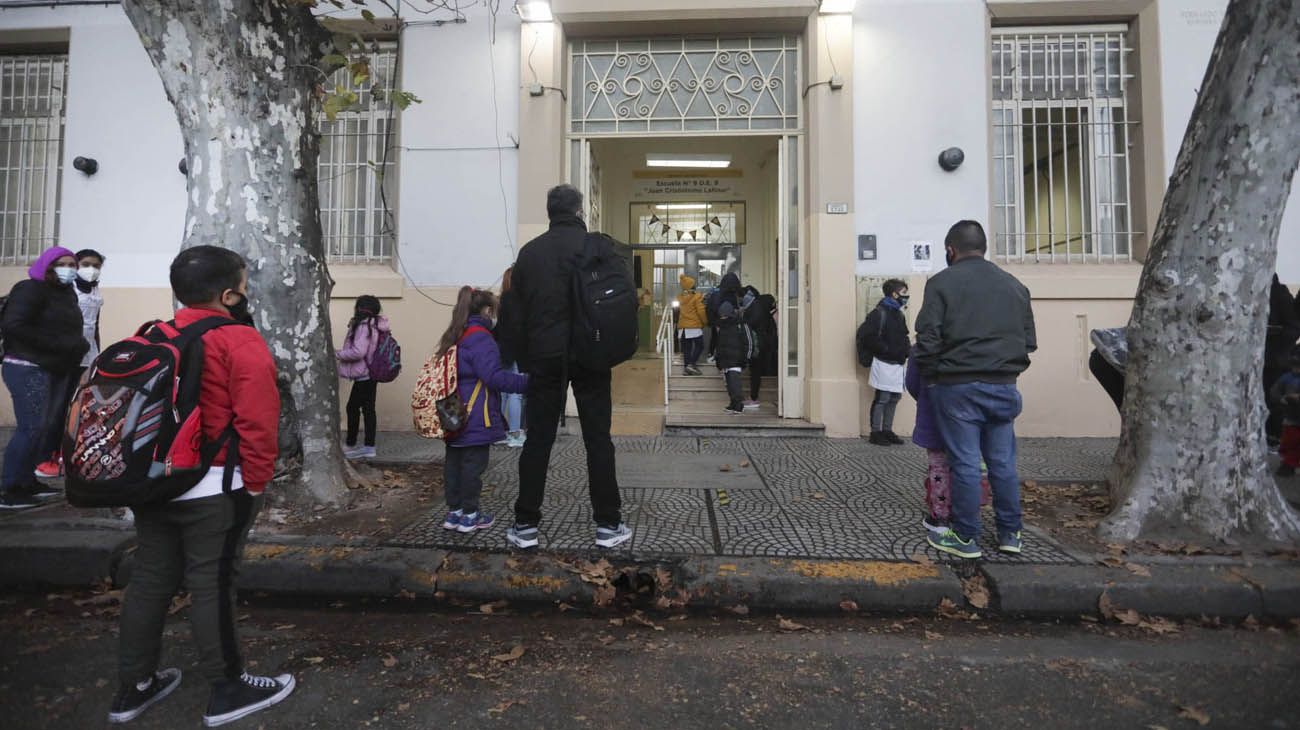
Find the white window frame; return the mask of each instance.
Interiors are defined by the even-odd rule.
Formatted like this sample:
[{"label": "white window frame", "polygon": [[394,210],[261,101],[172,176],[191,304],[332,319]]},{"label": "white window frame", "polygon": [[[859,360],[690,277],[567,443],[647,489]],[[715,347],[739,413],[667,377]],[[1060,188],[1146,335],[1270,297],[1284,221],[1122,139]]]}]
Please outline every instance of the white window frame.
[{"label": "white window frame", "polygon": [[[992,29],[992,147],[993,203],[991,256],[1005,263],[1131,262],[1135,243],[1143,235],[1134,228],[1133,195],[1134,165],[1132,146],[1139,122],[1127,97],[1132,79],[1130,28],[1124,24],[1077,26],[1021,26]],[[1025,191],[1026,158],[1043,159],[1038,148],[1038,127],[1047,129],[1048,191],[1045,207],[1037,184],[1032,192]],[[1064,216],[1055,211],[1053,113],[1059,111],[1067,139],[1061,140],[1065,198]],[[1043,67],[1020,68],[1023,49],[1041,49]],[[1081,210],[1084,220],[1070,220],[1070,190],[1083,192]],[[1034,232],[1026,230],[1030,196],[1039,224]],[[1026,147],[1025,126],[1034,126],[1033,150]],[[1058,254],[1056,236],[1064,232],[1065,250]],[[1045,210],[1049,219],[1046,232],[1040,221]],[[1063,217],[1064,231],[1052,220]],[[1077,147],[1070,147],[1073,135],[1077,134]],[[1076,122],[1066,121],[1074,111]],[[1081,240],[1080,251],[1071,244]]]},{"label": "white window frame", "polygon": [[63,161],[68,57],[66,53],[0,55],[0,265],[24,265],[59,240],[62,165]]},{"label": "white window frame", "polygon": [[[329,263],[358,264],[391,264],[396,248],[396,174],[399,149],[397,115],[387,100],[373,99],[370,90],[371,84],[386,81],[388,91],[398,87],[398,50],[396,42],[378,42],[378,51],[368,54],[372,76],[359,87],[355,85],[347,68],[338,69],[328,83],[331,89],[338,85],[359,95],[358,103],[341,111],[332,122],[322,113],[318,116],[321,152],[318,167],[318,183],[323,240]],[[380,170],[386,140],[388,145],[387,159]]]}]

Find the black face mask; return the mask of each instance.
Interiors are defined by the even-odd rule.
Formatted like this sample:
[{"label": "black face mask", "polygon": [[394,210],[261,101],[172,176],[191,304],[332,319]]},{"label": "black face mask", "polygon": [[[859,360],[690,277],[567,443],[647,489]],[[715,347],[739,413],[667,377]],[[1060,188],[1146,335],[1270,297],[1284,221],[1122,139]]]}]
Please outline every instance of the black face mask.
[{"label": "black face mask", "polygon": [[249,306],[249,301],[246,295],[241,293],[237,293],[240,298],[239,302],[233,305],[228,305],[227,308],[232,318],[239,322],[251,326],[255,324]]},{"label": "black face mask", "polygon": [[903,296],[899,296],[898,299],[900,306],[906,307],[910,299],[910,296],[905,295]]}]

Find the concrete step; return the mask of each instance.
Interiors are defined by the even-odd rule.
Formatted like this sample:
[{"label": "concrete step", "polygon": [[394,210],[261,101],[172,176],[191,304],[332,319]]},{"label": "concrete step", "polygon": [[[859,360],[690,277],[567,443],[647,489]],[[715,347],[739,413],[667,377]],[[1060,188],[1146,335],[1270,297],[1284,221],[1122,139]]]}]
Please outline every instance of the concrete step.
[{"label": "concrete step", "polygon": [[784,419],[774,415],[756,414],[751,412],[741,415],[730,415],[719,413],[715,416],[707,414],[670,414],[665,420],[664,435],[708,437],[777,437],[781,438],[822,437],[826,434],[824,426],[795,419]]},{"label": "concrete step", "polygon": [[[730,418],[729,414],[723,413],[723,408],[729,403],[729,399],[724,395],[704,399],[704,398],[688,401],[671,400],[667,412],[669,418],[675,415],[706,415]],[[760,401],[759,409],[746,411],[747,414],[757,414],[776,417],[778,413],[775,401]]]},{"label": "concrete step", "polygon": [[[710,392],[675,393],[670,395],[669,409],[679,406],[686,408],[695,408],[699,406],[706,406],[710,408],[714,406],[721,407],[729,402],[729,395],[724,391]],[[775,409],[777,400],[775,393],[760,393],[759,401],[764,404],[769,404]],[[748,399],[749,393],[746,389],[743,394],[744,398]]]}]

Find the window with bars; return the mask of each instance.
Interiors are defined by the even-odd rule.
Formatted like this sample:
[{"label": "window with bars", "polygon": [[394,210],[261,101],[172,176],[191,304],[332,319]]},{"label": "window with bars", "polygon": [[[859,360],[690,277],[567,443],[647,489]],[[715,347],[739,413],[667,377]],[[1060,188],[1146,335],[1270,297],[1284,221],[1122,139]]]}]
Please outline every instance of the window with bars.
[{"label": "window with bars", "polygon": [[1131,153],[1140,124],[1130,111],[1127,95],[1133,77],[1127,26],[994,28],[992,47],[994,257],[1007,262],[1072,262],[1129,261],[1137,238],[1130,196],[1135,160]]},{"label": "window with bars", "polygon": [[0,55],[0,265],[24,265],[58,240],[67,65],[67,54]]},{"label": "window with bars", "polygon": [[395,44],[380,44],[378,51],[369,55],[370,78],[357,86],[347,68],[336,71],[329,84],[357,93],[358,103],[339,112],[333,122],[321,114],[318,120],[321,142],[318,170],[320,213],[325,245],[330,261],[337,263],[384,263],[392,261],[396,234],[396,171],[398,145],[395,115],[385,93],[379,97],[371,93],[372,86],[386,91],[396,88],[397,60]]}]

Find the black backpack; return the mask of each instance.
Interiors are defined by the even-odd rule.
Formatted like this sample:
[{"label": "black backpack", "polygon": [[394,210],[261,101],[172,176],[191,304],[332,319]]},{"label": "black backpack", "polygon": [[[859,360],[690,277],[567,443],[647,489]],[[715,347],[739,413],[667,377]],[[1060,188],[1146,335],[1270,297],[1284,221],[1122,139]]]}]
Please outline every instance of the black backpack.
[{"label": "black backpack", "polygon": [[205,440],[202,429],[202,410],[199,403],[204,357],[202,335],[221,326],[247,326],[222,317],[208,317],[180,330],[171,322],[149,322],[134,336],[110,346],[97,357],[72,398],[62,448],[65,467],[67,500],[76,507],[138,507],[170,501],[197,485],[205,477],[223,446],[228,446],[223,486],[229,491],[238,457],[238,438],[232,423],[216,441]]},{"label": "black backpack", "polygon": [[[858,363],[864,368],[871,368],[874,359],[874,355],[870,348],[870,344],[868,340],[869,333],[868,324],[871,312],[859,327],[856,334],[856,347]],[[879,330],[877,334],[877,341],[882,337],[885,323],[885,316],[881,311]],[[872,313],[878,311],[873,309]]]},{"label": "black backpack", "polygon": [[618,253],[611,238],[603,234],[587,234],[582,254],[574,261],[571,290],[572,304],[572,323],[569,352],[572,360],[590,370],[607,370],[631,358],[638,348],[639,338],[637,314],[639,306],[637,291],[625,261]]}]

